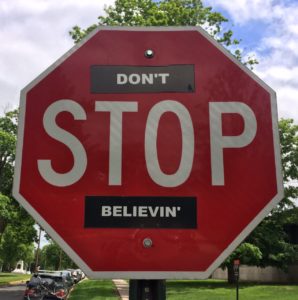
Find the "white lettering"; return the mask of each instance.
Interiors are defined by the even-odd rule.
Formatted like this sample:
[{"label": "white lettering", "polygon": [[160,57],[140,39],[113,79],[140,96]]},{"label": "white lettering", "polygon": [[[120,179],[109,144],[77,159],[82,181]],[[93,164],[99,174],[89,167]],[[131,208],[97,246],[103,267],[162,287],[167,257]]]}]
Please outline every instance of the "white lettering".
[{"label": "white lettering", "polygon": [[130,74],[128,79],[130,83],[130,84],[135,85],[139,84],[141,80],[140,75],[138,74]]},{"label": "white lettering", "polygon": [[87,157],[85,149],[79,140],[73,135],[67,131],[59,127],[56,122],[57,115],[62,112],[68,112],[72,114],[75,120],[86,120],[86,113],[82,106],[73,100],[63,99],[57,101],[49,106],[45,112],[43,118],[43,124],[45,130],[49,136],[67,146],[72,153],[74,161],[73,167],[67,173],[59,173],[53,170],[51,160],[45,160],[41,159],[37,161],[38,165],[38,169],[43,179],[52,185],[62,187],[69,186],[79,181],[85,172],[87,165]]},{"label": "white lettering", "polygon": [[142,74],[142,84],[148,84],[146,83],[150,84],[153,84],[154,81],[153,74],[151,73],[147,74]]},{"label": "white lettering", "polygon": [[177,212],[180,211],[181,207],[165,207],[161,206],[157,207],[147,206],[134,206],[130,208],[126,206],[102,206],[101,209],[101,216],[104,217],[138,217],[143,218],[148,217],[157,218],[155,217],[176,218],[177,216]]},{"label": "white lettering", "polygon": [[[174,100],[165,100],[157,103],[150,110],[146,122],[144,142],[145,161],[149,176],[159,186],[171,188],[183,184],[189,177],[192,170],[194,157],[194,130],[191,116],[187,108],[179,102]],[[257,123],[255,114],[249,106],[241,102],[210,102],[209,107],[210,137],[211,163],[211,179],[213,186],[223,186],[225,182],[224,157],[224,149],[242,148],[250,144],[254,139],[257,132]],[[87,154],[83,145],[77,137],[56,124],[56,117],[63,112],[70,113],[75,120],[86,120],[87,116],[83,107],[75,101],[67,99],[61,99],[50,105],[46,110],[43,117],[43,125],[46,132],[50,137],[66,146],[73,156],[73,164],[67,172],[59,173],[53,169],[52,160],[48,159],[37,159],[38,170],[42,178],[51,185],[65,187],[74,184],[82,178],[87,168]],[[95,112],[110,112],[109,166],[108,184],[112,186],[122,185],[122,142],[123,112],[138,112],[138,102],[112,101],[95,101]],[[176,171],[171,174],[167,174],[162,171],[158,157],[157,141],[161,116],[168,112],[173,113],[177,116],[181,129],[182,150],[179,165]],[[231,113],[240,115],[244,123],[244,128],[242,133],[236,136],[224,136],[222,130],[222,115]],[[160,211],[152,207],[146,213],[155,216]],[[174,211],[165,210],[161,206],[160,214],[172,215]],[[144,77],[146,82],[153,80],[154,74],[149,74]],[[125,74],[117,74],[118,81],[123,83]],[[167,77],[168,73],[161,73],[159,77],[164,82]],[[134,208],[130,213],[135,217],[140,213]],[[135,76],[132,82],[137,82]]]},{"label": "white lettering", "polygon": [[152,217],[156,217],[159,210],[159,207],[156,207],[154,208],[150,206],[148,208],[149,212]]},{"label": "white lettering", "polygon": [[164,217],[164,207],[160,207],[160,217]]},{"label": "white lettering", "polygon": [[145,206],[139,206],[138,209],[138,216],[141,217],[148,217],[147,207]]},{"label": "white lettering", "polygon": [[154,84],[154,78],[157,81],[161,82],[161,84],[166,84],[167,82],[167,78],[171,75],[168,73],[151,73],[145,74],[147,73],[141,74],[133,73],[128,75],[122,73],[118,73],[117,76],[117,81],[116,81],[118,85],[123,85],[127,84],[136,85],[140,84],[145,85],[147,84],[152,85]]},{"label": "white lettering", "polygon": [[127,83],[127,75],[125,74],[117,74],[117,84],[122,85]]},{"label": "white lettering", "polygon": [[133,215],[130,213],[128,213],[128,208],[129,207],[125,206],[123,208],[123,216],[126,217],[130,217]]},{"label": "white lettering", "polygon": [[113,216],[117,217],[121,217],[122,215],[122,207],[120,206],[113,206]]},{"label": "white lettering", "polygon": [[176,217],[176,211],[177,213],[176,208],[177,207],[166,207],[165,210],[165,216],[168,217]]},{"label": "white lettering", "polygon": [[[257,124],[255,115],[251,108],[244,103],[236,102],[211,102],[209,105],[210,131],[211,157],[211,165],[212,185],[221,186],[225,184],[223,153],[223,148],[241,148],[250,144],[253,140],[257,131]],[[222,136],[222,113],[235,113],[241,115],[244,121],[244,130],[239,136]]]},{"label": "white lettering", "polygon": [[106,217],[107,217],[112,215],[112,211],[110,206],[102,206],[101,216]]},{"label": "white lettering", "polygon": [[[145,155],[148,172],[152,180],[157,184],[164,187],[175,187],[184,183],[188,178],[192,169],[194,156],[194,133],[192,119],[186,107],[177,101],[171,100],[164,100],[154,105],[150,111],[147,120],[145,132]],[[179,118],[182,134],[182,153],[179,167],[175,174],[166,174],[162,171],[158,160],[157,145],[157,137],[159,122],[162,115],[167,112],[172,112]]]},{"label": "white lettering", "polygon": [[122,116],[124,112],[135,112],[138,110],[138,106],[137,102],[126,102],[96,101],[95,106],[95,111],[104,112],[110,112],[110,133],[109,156],[109,185],[121,185],[122,181],[122,123]]},{"label": "white lettering", "polygon": [[166,80],[168,76],[169,78],[169,73],[162,73],[158,74],[159,76],[160,78],[161,76],[161,80],[162,84],[166,84]]}]

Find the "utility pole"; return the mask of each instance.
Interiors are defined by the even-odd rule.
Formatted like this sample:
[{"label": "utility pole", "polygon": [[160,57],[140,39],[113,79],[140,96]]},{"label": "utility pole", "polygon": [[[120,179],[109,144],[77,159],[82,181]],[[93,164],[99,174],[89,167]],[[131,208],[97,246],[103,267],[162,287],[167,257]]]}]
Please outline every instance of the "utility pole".
[{"label": "utility pole", "polygon": [[37,247],[35,255],[35,267],[34,265],[35,271],[39,271],[36,269],[38,268],[39,260],[40,245],[41,239],[41,234],[42,230],[40,226],[39,227],[39,231],[38,240]]},{"label": "utility pole", "polygon": [[164,280],[130,280],[129,285],[129,299],[132,300],[165,300],[166,298],[166,281]]}]

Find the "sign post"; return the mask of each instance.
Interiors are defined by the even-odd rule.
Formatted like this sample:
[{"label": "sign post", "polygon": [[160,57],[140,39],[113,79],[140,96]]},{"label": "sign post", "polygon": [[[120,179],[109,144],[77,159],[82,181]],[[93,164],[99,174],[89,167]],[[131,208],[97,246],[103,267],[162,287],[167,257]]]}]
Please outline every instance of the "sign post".
[{"label": "sign post", "polygon": [[165,300],[166,298],[166,284],[165,280],[130,280],[129,285],[129,299],[132,300]]},{"label": "sign post", "polygon": [[208,277],[262,220],[283,197],[276,100],[275,92],[199,27],[162,27],[150,28],[100,27],[75,46],[21,91],[19,127],[13,195],[86,274],[90,278],[121,278],[147,280],[182,279],[203,279]]},{"label": "sign post", "polygon": [[239,271],[240,265],[240,261],[239,259],[235,259],[233,263],[234,277],[236,281],[236,300],[239,300],[239,278],[240,274]]}]

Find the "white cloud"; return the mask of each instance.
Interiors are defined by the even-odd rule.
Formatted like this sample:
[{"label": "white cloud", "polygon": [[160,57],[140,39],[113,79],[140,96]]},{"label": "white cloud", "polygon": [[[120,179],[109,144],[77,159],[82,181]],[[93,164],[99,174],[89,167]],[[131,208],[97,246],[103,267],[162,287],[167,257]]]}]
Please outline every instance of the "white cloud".
[{"label": "white cloud", "polygon": [[280,114],[279,113],[280,117],[286,116],[286,117],[295,119],[297,124],[298,117],[297,119],[298,99],[297,87],[295,87],[285,86],[284,88],[280,89],[277,95],[278,97],[278,102]]},{"label": "white cloud", "polygon": [[[109,5],[115,0],[62,0],[12,0],[10,1],[0,1],[0,37],[1,41],[0,54],[0,115],[5,107],[11,108],[18,106],[20,90],[64,53],[73,46],[73,42],[67,33],[76,24],[84,28],[96,22],[98,15],[102,14],[104,5]],[[297,75],[298,61],[298,5],[297,1],[279,0],[208,0],[204,1],[216,9],[221,8],[227,10],[235,23],[244,28],[248,23],[251,27],[255,20],[264,22],[266,26],[259,46],[255,51],[261,65],[256,66],[256,71],[262,79],[277,91],[279,110],[279,115],[283,117],[293,117],[298,123],[298,101],[296,97],[298,93]],[[245,48],[245,35],[240,46]]]},{"label": "white cloud", "polygon": [[68,33],[74,25],[78,25],[84,28],[97,22],[97,17],[103,13],[104,5],[111,5],[115,0],[94,1],[96,0],[65,0],[61,1],[57,0],[12,0],[12,1],[0,1],[0,38],[1,42],[0,53],[0,114],[3,114],[3,109],[8,107],[10,109],[18,105],[20,90],[64,53],[74,45]]},{"label": "white cloud", "polygon": [[[223,9],[227,11],[231,17],[231,21],[241,28],[243,33],[246,26],[250,27],[255,26],[255,32],[259,31],[259,25],[262,24],[262,29],[261,37],[258,48],[253,49],[260,63],[255,69],[256,73],[277,92],[279,116],[286,118],[293,118],[298,124],[298,26],[298,1],[280,0],[208,0],[207,3],[216,9]],[[245,34],[241,46],[245,46]],[[260,31],[257,35],[260,36]]]},{"label": "white cloud", "polygon": [[260,19],[265,20],[271,18],[272,12],[271,10],[274,0],[232,0],[234,1],[228,0],[208,0],[208,4],[212,6],[221,8],[227,11],[235,22],[239,24],[245,23],[250,20],[255,20]]},{"label": "white cloud", "polygon": [[257,69],[264,80],[276,90],[280,117],[289,117],[294,119],[298,122],[298,45],[298,3],[293,3],[287,6],[285,4],[272,7],[272,10],[274,18],[265,36],[262,41],[262,45],[259,50],[260,64]]},{"label": "white cloud", "polygon": [[266,77],[266,78],[270,77],[272,81],[276,83],[276,84],[280,82],[286,84],[296,87],[298,86],[298,66],[291,68],[284,66],[273,65],[273,66],[268,68],[263,72],[262,76]]}]

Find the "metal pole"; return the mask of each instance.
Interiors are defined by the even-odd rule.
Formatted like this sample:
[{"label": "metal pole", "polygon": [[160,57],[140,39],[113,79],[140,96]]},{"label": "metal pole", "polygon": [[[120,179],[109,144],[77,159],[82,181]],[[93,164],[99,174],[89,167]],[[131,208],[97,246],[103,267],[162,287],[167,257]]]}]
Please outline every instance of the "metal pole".
[{"label": "metal pole", "polygon": [[164,280],[130,280],[129,285],[129,300],[165,300],[166,298],[166,281]]},{"label": "metal pole", "polygon": [[236,281],[236,300],[239,300],[239,284],[240,268],[240,261],[239,259],[235,259],[233,263],[234,277]]},{"label": "metal pole", "polygon": [[237,277],[236,280],[236,300],[239,300],[239,277]]},{"label": "metal pole", "polygon": [[41,240],[41,234],[42,230],[40,226],[39,227],[39,231],[38,242],[35,257],[35,264],[34,268],[36,270],[34,270],[35,272],[38,271],[39,257],[40,246]]}]

